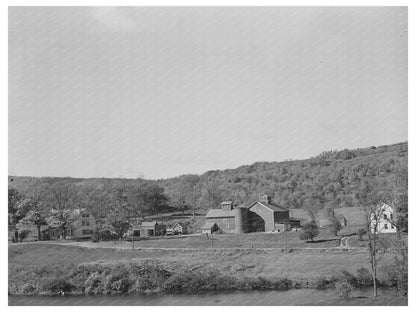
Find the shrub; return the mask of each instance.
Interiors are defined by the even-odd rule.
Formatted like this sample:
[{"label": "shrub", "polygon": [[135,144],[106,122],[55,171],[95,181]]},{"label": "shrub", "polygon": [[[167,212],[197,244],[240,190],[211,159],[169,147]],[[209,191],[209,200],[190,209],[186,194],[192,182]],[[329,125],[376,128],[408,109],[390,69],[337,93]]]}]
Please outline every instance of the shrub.
[{"label": "shrub", "polygon": [[106,279],[104,274],[94,273],[88,277],[84,284],[84,293],[87,294],[101,294],[105,293],[105,283]]},{"label": "shrub", "polygon": [[313,238],[319,235],[319,228],[316,222],[312,221],[307,223],[302,227],[302,231],[299,236],[300,240],[309,241],[313,241]]},{"label": "shrub", "polygon": [[95,233],[91,240],[93,243],[98,243],[100,240],[98,233],[95,232]]},{"label": "shrub", "polygon": [[337,236],[339,231],[342,229],[342,226],[340,221],[335,217],[331,217],[329,221],[330,222],[328,227],[330,231],[334,233],[334,236]]},{"label": "shrub", "polygon": [[19,241],[22,242],[28,237],[31,231],[27,229],[23,229],[19,231],[18,234]]},{"label": "shrub", "polygon": [[35,287],[37,286],[30,283],[28,283],[22,286],[21,293],[27,295],[33,295],[38,293],[38,287]]},{"label": "shrub", "polygon": [[57,278],[50,280],[48,279],[44,281],[43,282],[40,288],[42,290],[52,294],[56,294],[70,292],[74,287],[69,281],[63,278]]},{"label": "shrub", "polygon": [[223,275],[215,271],[208,272],[178,272],[169,277],[164,284],[163,290],[166,292],[193,292],[198,291],[221,290],[234,289],[238,288],[238,282],[236,278],[228,276]]},{"label": "shrub", "polygon": [[322,278],[317,278],[317,279],[312,281],[311,284],[312,288],[323,289],[325,289],[333,287],[336,280],[334,277],[320,277]]},{"label": "shrub", "polygon": [[108,294],[112,294],[127,293],[129,289],[134,282],[129,276],[130,272],[129,268],[126,264],[122,263],[118,263],[115,265],[113,265],[110,272],[107,271],[103,273],[106,275],[104,289],[105,287],[104,293]]},{"label": "shrub", "polygon": [[366,230],[364,229],[359,229],[358,233],[359,235],[359,241],[362,241],[363,237],[366,233]]},{"label": "shrub", "polygon": [[368,286],[373,284],[373,280],[371,272],[367,269],[363,267],[361,267],[361,268],[357,270],[356,277],[357,282],[359,286]]},{"label": "shrub", "polygon": [[134,284],[133,280],[129,278],[128,274],[127,274],[123,272],[115,272],[107,277],[105,285],[105,293],[108,294],[114,294],[125,293],[129,292],[130,287]]},{"label": "shrub", "polygon": [[129,292],[140,293],[152,291],[160,291],[164,286],[165,281],[169,278],[172,274],[164,268],[158,263],[154,261],[146,261],[139,264],[134,264],[129,267],[130,274],[134,280],[134,284]]},{"label": "shrub", "polygon": [[408,292],[408,270],[406,266],[406,268],[399,266],[395,263],[395,264],[388,265],[384,267],[383,268],[388,277],[388,285],[394,287],[398,293],[399,295],[406,296]]},{"label": "shrub", "polygon": [[342,270],[340,280],[346,281],[352,285],[353,287],[357,287],[359,284],[356,276],[348,271],[344,270]]},{"label": "shrub", "polygon": [[345,298],[349,298],[354,287],[347,279],[343,278],[335,282],[334,286],[335,288],[335,292],[338,297]]},{"label": "shrub", "polygon": [[273,289],[280,290],[287,290],[294,287],[293,282],[290,280],[286,278],[282,278],[284,279],[278,279],[273,282]]}]

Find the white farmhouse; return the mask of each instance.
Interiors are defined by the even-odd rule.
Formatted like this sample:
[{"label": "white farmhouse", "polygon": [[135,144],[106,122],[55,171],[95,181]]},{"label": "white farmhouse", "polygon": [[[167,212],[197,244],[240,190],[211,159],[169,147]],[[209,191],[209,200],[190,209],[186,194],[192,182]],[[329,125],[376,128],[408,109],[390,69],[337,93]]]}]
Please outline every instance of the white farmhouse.
[{"label": "white farmhouse", "polygon": [[[384,203],[382,203],[371,216],[372,223],[371,224],[372,233],[374,233],[375,228],[376,229],[376,233],[396,233],[397,230],[395,225],[394,224],[394,219],[395,221],[394,214],[395,214],[394,209],[390,206]],[[377,218],[378,220],[378,224],[376,224],[377,222]]]}]

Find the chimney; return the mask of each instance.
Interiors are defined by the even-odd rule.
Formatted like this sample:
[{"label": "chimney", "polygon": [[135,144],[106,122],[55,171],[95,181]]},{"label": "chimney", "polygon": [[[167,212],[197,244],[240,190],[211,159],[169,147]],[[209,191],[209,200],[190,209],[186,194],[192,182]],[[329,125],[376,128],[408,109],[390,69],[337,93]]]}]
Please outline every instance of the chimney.
[{"label": "chimney", "polygon": [[263,203],[270,204],[271,202],[271,197],[266,194],[263,194],[259,196],[259,201]]}]

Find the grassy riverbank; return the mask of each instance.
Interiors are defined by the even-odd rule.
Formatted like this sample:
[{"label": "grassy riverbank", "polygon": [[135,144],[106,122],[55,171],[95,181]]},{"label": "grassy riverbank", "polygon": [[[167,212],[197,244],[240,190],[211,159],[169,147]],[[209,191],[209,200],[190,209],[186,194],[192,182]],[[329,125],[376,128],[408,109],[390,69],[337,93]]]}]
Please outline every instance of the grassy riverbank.
[{"label": "grassy riverbank", "polygon": [[163,292],[168,293],[191,293],[207,291],[248,290],[270,289],[279,290],[285,290],[295,288],[316,288],[321,289],[334,287],[339,280],[347,280],[356,287],[363,287],[371,284],[371,276],[363,269],[355,274],[351,274],[344,272],[335,275],[310,278],[292,278],[272,276],[255,276],[233,275],[214,268],[206,268],[200,267],[191,269],[180,265],[152,260],[137,260],[135,261],[97,262],[67,265],[30,266],[25,268],[18,266],[9,267],[9,294],[44,295],[50,295],[63,293],[70,294],[123,294],[130,293],[134,294]]},{"label": "grassy riverbank", "polygon": [[[177,291],[188,292],[218,290],[285,289],[305,287],[319,288],[332,287],[340,279],[349,279],[359,287],[369,283],[355,273],[367,264],[367,254],[359,251],[341,252],[324,252],[304,253],[300,252],[284,253],[278,250],[263,250],[259,249],[245,250],[170,250],[138,250],[91,248],[45,243],[35,243],[31,244],[9,244],[9,293],[14,295],[53,294],[61,292],[79,294],[106,294],[163,292],[168,293]],[[392,256],[387,254],[384,259],[385,264],[391,263]],[[353,273],[353,275],[346,275],[343,270]]]}]

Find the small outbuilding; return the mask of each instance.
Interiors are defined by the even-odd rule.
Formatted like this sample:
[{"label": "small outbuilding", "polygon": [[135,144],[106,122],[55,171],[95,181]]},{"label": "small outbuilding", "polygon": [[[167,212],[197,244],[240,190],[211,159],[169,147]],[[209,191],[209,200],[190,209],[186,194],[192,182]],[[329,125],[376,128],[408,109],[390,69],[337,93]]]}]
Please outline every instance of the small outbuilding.
[{"label": "small outbuilding", "polygon": [[140,235],[141,237],[158,236],[162,236],[166,234],[166,225],[162,224],[160,224],[155,221],[151,221],[153,222],[142,222],[142,223],[138,228],[140,231]]},{"label": "small outbuilding", "polygon": [[217,231],[218,231],[219,228],[217,224],[215,223],[207,222],[202,228],[202,233],[205,234],[211,234]]},{"label": "small outbuilding", "polygon": [[177,222],[172,228],[172,233],[175,234],[187,234],[187,225],[185,223],[181,222]]}]

